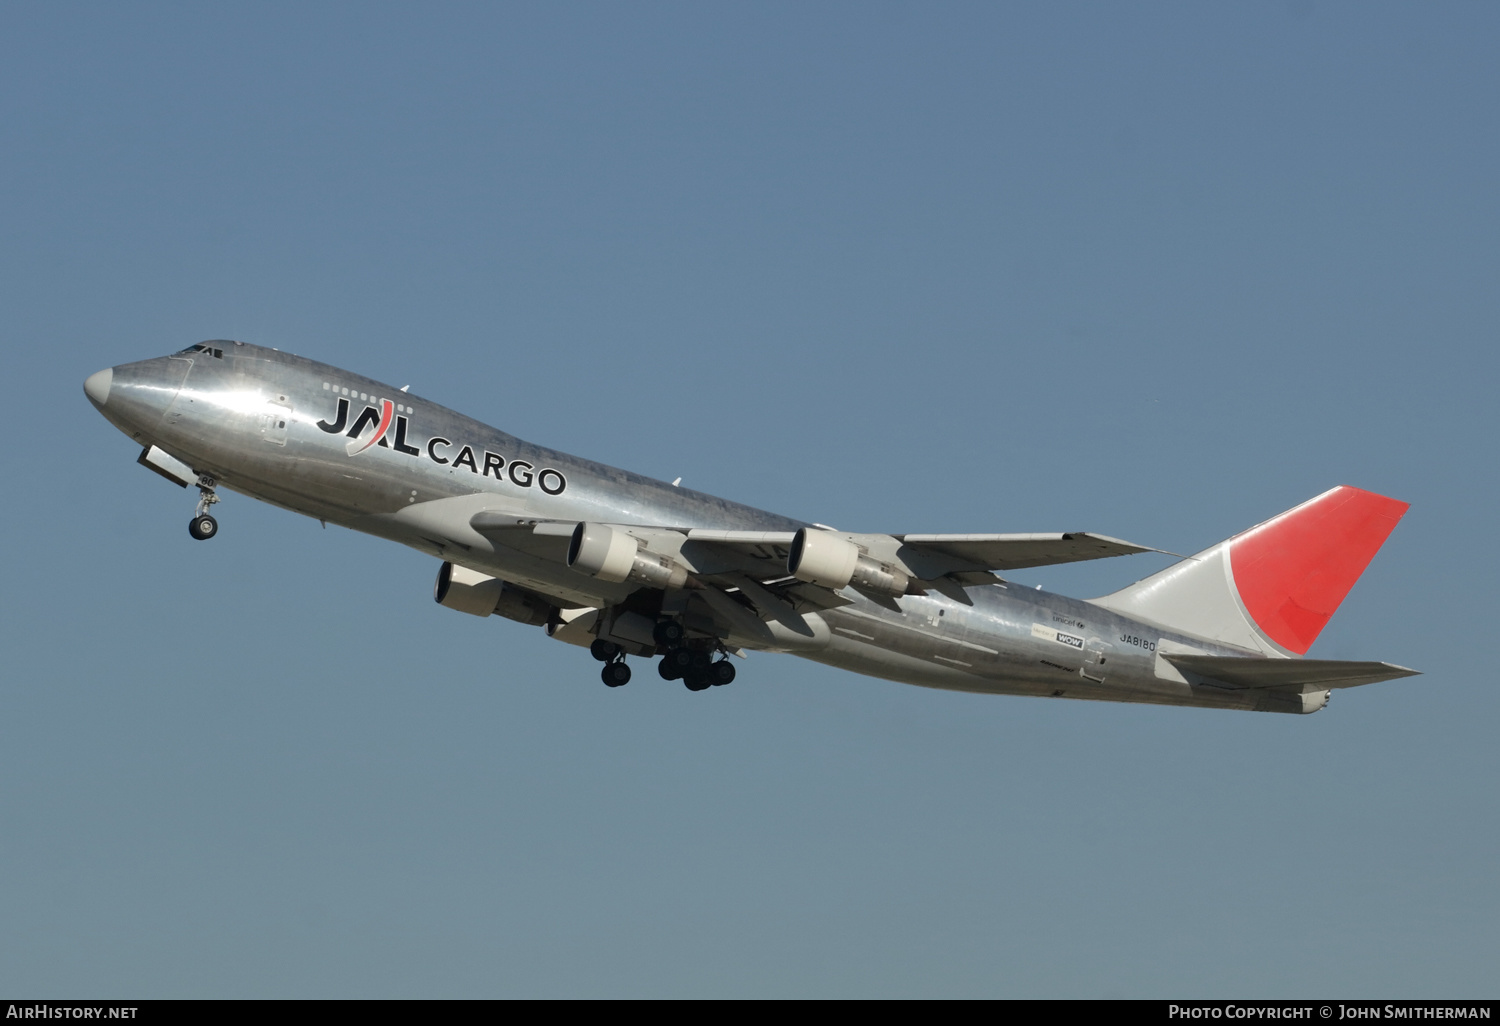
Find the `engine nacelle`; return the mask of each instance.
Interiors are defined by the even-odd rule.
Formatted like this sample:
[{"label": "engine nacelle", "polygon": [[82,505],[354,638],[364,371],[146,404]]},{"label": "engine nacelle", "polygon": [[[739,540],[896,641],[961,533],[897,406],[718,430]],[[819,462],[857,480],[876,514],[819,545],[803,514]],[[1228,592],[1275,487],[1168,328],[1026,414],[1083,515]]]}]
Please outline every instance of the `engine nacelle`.
[{"label": "engine nacelle", "polygon": [[788,558],[788,572],[800,580],[837,590],[849,585],[861,553],[854,543],[825,531],[803,528],[796,531]]},{"label": "engine nacelle", "polygon": [[434,589],[434,600],[440,605],[473,615],[483,617],[491,615],[497,607],[504,585],[500,580],[445,561],[440,568]]},{"label": "engine nacelle", "polygon": [[659,588],[682,588],[687,580],[687,571],[669,557],[642,551],[637,540],[627,533],[599,524],[579,523],[573,531],[566,562],[572,568],[606,582],[619,583],[629,580]]},{"label": "engine nacelle", "polygon": [[482,617],[498,615],[530,625],[545,625],[557,612],[557,608],[540,597],[509,585],[500,580],[445,561],[440,568],[434,590],[434,600],[445,607]]},{"label": "engine nacelle", "polygon": [[905,572],[888,564],[880,563],[864,554],[856,544],[832,533],[817,529],[802,528],[796,531],[788,559],[788,572],[798,579],[837,591],[849,585],[887,595],[896,596],[907,594],[912,581]]},{"label": "engine nacelle", "polygon": [[614,583],[623,582],[628,578],[639,549],[636,539],[627,534],[599,524],[579,523],[574,530],[567,553],[567,563],[569,567],[604,581]]}]

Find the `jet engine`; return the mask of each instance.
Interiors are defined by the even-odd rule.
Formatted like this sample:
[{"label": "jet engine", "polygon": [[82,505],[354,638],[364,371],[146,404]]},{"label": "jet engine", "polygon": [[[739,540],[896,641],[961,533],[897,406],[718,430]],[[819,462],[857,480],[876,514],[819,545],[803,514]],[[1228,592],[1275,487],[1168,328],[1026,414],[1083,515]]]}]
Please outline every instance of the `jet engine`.
[{"label": "jet engine", "polygon": [[445,561],[440,568],[434,591],[434,598],[440,605],[481,617],[498,615],[529,625],[546,625],[558,612],[557,608],[538,596],[508,584],[503,581]]},{"label": "jet engine", "polygon": [[628,580],[659,588],[682,588],[687,580],[687,571],[669,557],[643,551],[637,539],[622,531],[601,524],[579,523],[574,530],[567,553],[567,564],[573,569],[606,582],[619,583]]},{"label": "jet engine", "polygon": [[837,590],[849,585],[890,596],[901,596],[911,591],[911,578],[903,571],[891,565],[879,562],[864,554],[857,544],[824,530],[801,528],[795,534],[788,559],[788,572],[799,580]]}]

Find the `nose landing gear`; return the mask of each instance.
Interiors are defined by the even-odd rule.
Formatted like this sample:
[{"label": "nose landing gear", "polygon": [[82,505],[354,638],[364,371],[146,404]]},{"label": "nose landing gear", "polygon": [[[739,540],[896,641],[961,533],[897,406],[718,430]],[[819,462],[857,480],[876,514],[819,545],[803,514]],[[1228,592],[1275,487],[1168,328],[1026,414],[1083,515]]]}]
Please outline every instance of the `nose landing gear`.
[{"label": "nose landing gear", "polygon": [[215,536],[218,532],[218,525],[216,519],[208,513],[209,508],[220,501],[215,491],[216,485],[215,479],[207,475],[199,475],[198,482],[200,497],[194,517],[190,520],[189,529],[190,536],[197,540],[206,540]]}]

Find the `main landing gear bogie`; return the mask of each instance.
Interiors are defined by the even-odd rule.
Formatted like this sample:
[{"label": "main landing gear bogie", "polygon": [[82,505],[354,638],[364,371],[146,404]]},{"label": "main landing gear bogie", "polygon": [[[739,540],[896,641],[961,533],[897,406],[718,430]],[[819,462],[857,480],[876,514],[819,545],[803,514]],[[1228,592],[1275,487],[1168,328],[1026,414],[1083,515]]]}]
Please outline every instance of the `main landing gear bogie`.
[{"label": "main landing gear bogie", "polygon": [[[698,640],[690,642],[681,623],[674,620],[664,620],[657,623],[653,633],[661,658],[658,664],[658,672],[661,678],[669,681],[682,680],[688,690],[697,692],[732,683],[736,676],[736,670],[721,646]],[[590,653],[603,664],[600,677],[607,686],[618,687],[630,681],[631,672],[625,661],[624,653],[619,644],[597,637],[590,645]]]},{"label": "main landing gear bogie", "polygon": [[658,621],[653,631],[654,639],[659,647],[670,650],[680,647],[685,639],[685,629],[680,622],[673,620]]},{"label": "main landing gear bogie", "polygon": [[630,667],[626,664],[624,654],[619,645],[604,639],[596,638],[590,645],[590,653],[597,660],[605,664],[601,670],[601,678],[604,684],[612,688],[623,686],[630,681],[632,674]]},{"label": "main landing gear bogie", "polygon": [[687,689],[694,692],[733,682],[736,670],[725,655],[716,660],[714,649],[699,646],[689,647],[684,629],[678,621],[667,620],[657,623],[654,635],[660,649],[664,650],[658,669],[659,675],[666,680],[682,680]]},{"label": "main landing gear bogie", "polygon": [[703,691],[716,686],[723,686],[734,681],[736,674],[734,665],[727,658],[713,661],[705,668],[690,670],[682,676],[686,688],[691,691]]}]

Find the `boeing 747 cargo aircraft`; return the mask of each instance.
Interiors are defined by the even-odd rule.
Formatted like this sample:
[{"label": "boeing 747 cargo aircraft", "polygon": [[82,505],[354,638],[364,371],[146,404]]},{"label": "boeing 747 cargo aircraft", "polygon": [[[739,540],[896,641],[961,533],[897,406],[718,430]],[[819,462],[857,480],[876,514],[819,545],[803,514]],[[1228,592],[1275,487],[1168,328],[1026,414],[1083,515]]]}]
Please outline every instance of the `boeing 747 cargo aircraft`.
[{"label": "boeing 747 cargo aircraft", "polygon": [[1343,485],[1110,595],[1084,601],[1010,584],[1001,575],[1016,569],[1150,551],[1147,547],[1095,533],[985,534],[857,533],[806,523],[537,446],[383,383],[294,355],[234,341],[209,341],[166,356],[101,370],[83,385],[92,405],[141,447],[139,463],[201,496],[189,533],[207,540],[219,531],[211,512],[221,486],[302,514],[412,546],[439,559],[435,599],[449,609],[541,627],[551,637],[588,648],[612,688],[631,681],[630,657],[658,659],[659,676],[700,692],[736,679],[730,655],[749,650],[789,653],[896,682],[974,692],[1299,713],[1323,709],[1330,691],[1415,674],[1390,663],[1304,658],[1326,623],[1408,507],[1404,502]]}]

